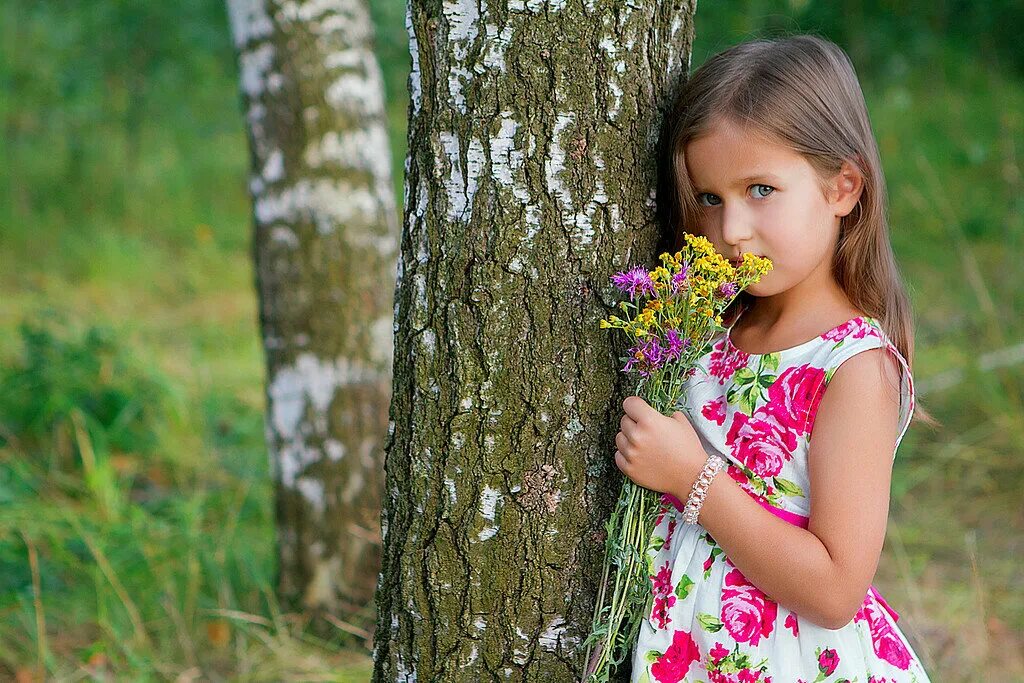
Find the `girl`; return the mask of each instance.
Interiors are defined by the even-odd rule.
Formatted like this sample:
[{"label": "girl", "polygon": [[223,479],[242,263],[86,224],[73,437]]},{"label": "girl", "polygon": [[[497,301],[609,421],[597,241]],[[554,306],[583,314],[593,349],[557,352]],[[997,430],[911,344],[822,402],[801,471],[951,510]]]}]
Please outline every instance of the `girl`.
[{"label": "girl", "polygon": [[755,41],[729,48],[700,67],[682,88],[671,119],[676,213],[692,233],[707,237],[720,253],[737,260],[748,253],[770,258],[774,268],[729,305],[723,316],[726,326],[687,383],[677,412],[669,418],[636,396],[626,398],[614,462],[638,484],[664,493],[651,554],[653,607],[642,623],[634,652],[632,681],[928,683],[928,676],[897,623],[900,615],[871,587],[886,529],[892,461],[914,410],[910,311],[888,239],[884,180],[862,93],[849,58],[837,45],[812,35]]}]

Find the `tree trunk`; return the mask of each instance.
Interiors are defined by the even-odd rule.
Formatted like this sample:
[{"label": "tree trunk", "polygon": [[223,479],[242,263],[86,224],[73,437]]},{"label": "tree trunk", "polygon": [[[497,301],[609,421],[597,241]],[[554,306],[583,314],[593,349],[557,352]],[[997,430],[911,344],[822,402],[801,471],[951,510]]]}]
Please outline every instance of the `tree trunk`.
[{"label": "tree trunk", "polygon": [[600,577],[605,524],[623,479],[612,460],[623,398],[630,393],[618,370],[625,342],[598,328],[618,300],[608,277],[635,262],[654,264],[662,235],[655,217],[657,139],[671,92],[688,69],[694,7],[685,0],[569,3],[519,0],[501,8],[478,2],[411,2],[407,17],[412,57],[410,118],[405,185],[405,220],[396,291],[395,379],[386,447],[383,566],[378,591],[374,681],[578,681]]},{"label": "tree trunk", "polygon": [[399,229],[393,193],[380,70],[370,47],[373,34],[368,11],[360,0],[324,0],[280,3],[261,0],[227,0],[239,60],[253,171],[249,182],[254,205],[254,251],[261,331],[267,357],[267,441],[274,480],[279,548],[278,595],[287,608],[324,612],[343,621],[362,610],[364,625],[373,628],[372,599],[380,564],[379,514],[383,472],[383,446],[391,387],[395,269]]}]

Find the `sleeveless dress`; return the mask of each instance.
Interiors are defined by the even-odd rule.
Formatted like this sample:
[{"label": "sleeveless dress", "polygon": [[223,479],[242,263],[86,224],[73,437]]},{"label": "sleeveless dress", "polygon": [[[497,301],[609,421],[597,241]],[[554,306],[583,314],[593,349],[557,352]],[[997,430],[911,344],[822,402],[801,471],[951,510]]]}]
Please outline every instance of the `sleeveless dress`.
[{"label": "sleeveless dress", "polygon": [[[746,579],[702,526],[682,523],[683,503],[670,494],[663,494],[652,547],[648,553],[653,606],[642,622],[632,658],[632,683],[761,683],[929,683],[929,678],[897,623],[899,617],[872,585],[853,621],[836,630],[818,626],[770,599]],[[860,315],[798,346],[767,354],[748,354],[733,346],[729,334],[736,321],[714,338],[711,350],[698,361],[696,372],[688,378],[676,408],[688,416],[706,451],[722,456],[727,463],[718,476],[730,476],[761,505],[784,520],[807,529],[811,509],[807,458],[811,428],[823,393],[840,363],[862,351],[883,346],[895,354],[902,368],[899,427],[893,456],[909,424],[915,403],[910,368],[875,318]]]}]

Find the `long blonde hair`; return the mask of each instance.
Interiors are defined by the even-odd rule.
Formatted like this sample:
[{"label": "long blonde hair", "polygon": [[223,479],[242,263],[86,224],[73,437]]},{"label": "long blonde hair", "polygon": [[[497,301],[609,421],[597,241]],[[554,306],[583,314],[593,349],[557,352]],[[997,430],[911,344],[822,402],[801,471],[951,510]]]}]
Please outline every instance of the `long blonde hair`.
[{"label": "long blonde hair", "polygon": [[[669,217],[675,239],[674,250],[681,248],[687,227],[696,225],[700,209],[685,163],[685,146],[708,131],[716,121],[732,121],[776,141],[802,155],[815,170],[824,189],[826,179],[836,176],[845,160],[851,162],[863,177],[864,188],[855,209],[842,218],[831,273],[852,303],[869,316],[876,318],[909,365],[913,367],[914,327],[910,302],[890,244],[885,181],[862,90],[849,56],[837,45],[816,35],[802,34],[773,39],[761,38],[738,44],[709,58],[679,87],[666,122]],[[749,305],[754,297],[743,291],[722,315],[728,321]],[[939,424],[917,401],[914,416],[931,425]]]}]

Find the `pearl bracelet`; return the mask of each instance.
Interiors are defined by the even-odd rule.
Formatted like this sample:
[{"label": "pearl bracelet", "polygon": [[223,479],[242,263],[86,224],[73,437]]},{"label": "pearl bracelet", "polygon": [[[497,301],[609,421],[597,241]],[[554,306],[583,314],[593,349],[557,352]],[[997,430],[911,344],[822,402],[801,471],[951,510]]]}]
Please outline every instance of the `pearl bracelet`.
[{"label": "pearl bracelet", "polygon": [[688,524],[697,524],[699,512],[711,483],[715,476],[725,464],[724,460],[716,454],[709,454],[706,461],[693,486],[683,510],[682,521]]}]

